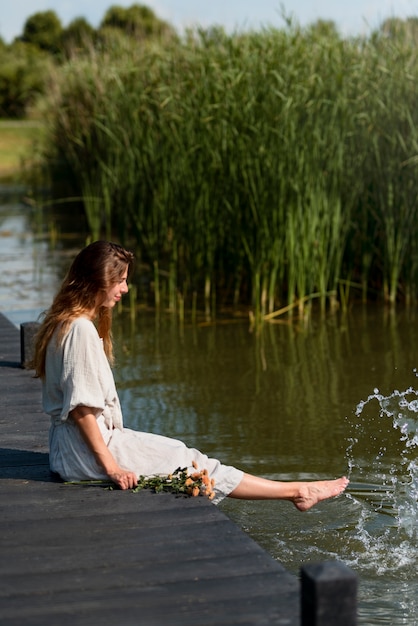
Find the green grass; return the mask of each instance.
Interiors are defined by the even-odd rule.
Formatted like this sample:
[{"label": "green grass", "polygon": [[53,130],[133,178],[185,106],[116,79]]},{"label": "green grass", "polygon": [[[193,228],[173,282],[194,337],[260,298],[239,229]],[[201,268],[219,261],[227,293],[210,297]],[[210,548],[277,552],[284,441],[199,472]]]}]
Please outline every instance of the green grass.
[{"label": "green grass", "polygon": [[37,140],[40,136],[42,128],[40,122],[25,120],[0,120],[0,180],[3,181],[15,180],[20,178],[22,167],[22,161],[31,158],[33,142]]}]

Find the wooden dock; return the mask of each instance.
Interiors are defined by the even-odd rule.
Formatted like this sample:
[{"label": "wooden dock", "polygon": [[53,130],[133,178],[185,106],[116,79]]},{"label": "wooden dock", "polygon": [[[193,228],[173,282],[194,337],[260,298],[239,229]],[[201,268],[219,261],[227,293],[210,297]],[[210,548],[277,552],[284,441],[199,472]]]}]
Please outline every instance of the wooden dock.
[{"label": "wooden dock", "polygon": [[[0,626],[134,626],[279,625],[295,626],[301,624],[300,583],[206,498],[188,498],[142,491],[137,493],[94,487],[66,485],[53,479],[48,466],[48,440],[49,418],[42,412],[40,382],[20,366],[20,339],[18,329],[0,313],[0,511]],[[353,623],[339,620],[340,626]]]}]

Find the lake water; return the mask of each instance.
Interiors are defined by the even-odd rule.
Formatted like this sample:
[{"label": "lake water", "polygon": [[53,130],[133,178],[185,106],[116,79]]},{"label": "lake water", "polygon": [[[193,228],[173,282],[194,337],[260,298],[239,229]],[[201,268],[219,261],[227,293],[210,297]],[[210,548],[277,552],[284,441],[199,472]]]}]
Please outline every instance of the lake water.
[{"label": "lake water", "polygon": [[[418,504],[418,386],[417,373],[418,317],[415,310],[391,313],[381,305],[355,306],[347,315],[312,320],[307,328],[298,322],[267,325],[261,335],[251,333],[247,319],[210,325],[180,325],[176,319],[165,314],[157,320],[151,312],[140,312],[134,326],[127,311],[116,311],[114,329],[117,360],[115,371],[126,423],[132,427],[178,437],[214,456],[254,473],[281,479],[316,479],[348,474],[352,482],[345,496],[322,503],[303,515],[288,503],[224,501],[220,507],[271,554],[295,574],[307,562],[340,559],[359,575],[359,623],[369,626],[388,623],[392,626],[418,624],[417,524]],[[0,309],[17,324],[33,319],[40,309],[47,307],[72,256],[83,245],[82,236],[62,237],[51,247],[45,234],[45,227],[29,219],[30,209],[22,204],[3,203],[0,207]]]}]

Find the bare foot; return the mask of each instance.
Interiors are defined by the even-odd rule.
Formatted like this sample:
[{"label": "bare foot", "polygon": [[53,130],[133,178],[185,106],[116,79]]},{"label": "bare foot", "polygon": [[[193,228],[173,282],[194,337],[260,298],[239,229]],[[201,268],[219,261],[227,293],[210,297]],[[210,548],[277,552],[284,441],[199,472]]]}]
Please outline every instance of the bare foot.
[{"label": "bare foot", "polygon": [[326,480],[300,483],[299,492],[292,500],[294,504],[299,511],[306,511],[308,510],[319,502],[326,499],[340,495],[346,488],[350,481],[345,477],[333,480]]}]

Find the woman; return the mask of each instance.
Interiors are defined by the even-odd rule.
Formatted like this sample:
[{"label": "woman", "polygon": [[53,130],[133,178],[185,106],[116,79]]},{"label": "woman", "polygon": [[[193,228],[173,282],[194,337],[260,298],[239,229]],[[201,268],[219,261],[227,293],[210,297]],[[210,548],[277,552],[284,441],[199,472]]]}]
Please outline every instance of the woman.
[{"label": "woman", "polygon": [[215,503],[227,496],[246,499],[282,499],[291,501],[301,511],[307,510],[320,501],[338,495],[344,491],[349,481],[344,477],[334,480],[306,482],[284,482],[270,480],[254,476],[210,458],[177,440],[149,433],[143,433],[124,428],[120,405],[111,369],[113,354],[111,330],[112,309],[128,291],[127,278],[133,262],[133,254],[113,242],[97,241],[84,248],[75,258],[61,287],[43,321],[37,336],[33,366],[42,383],[44,409],[51,417],[50,442],[50,468],[67,481],[91,479],[110,479],[121,489],[135,488],[139,475],[169,474],[179,467],[206,469],[215,486]]}]

